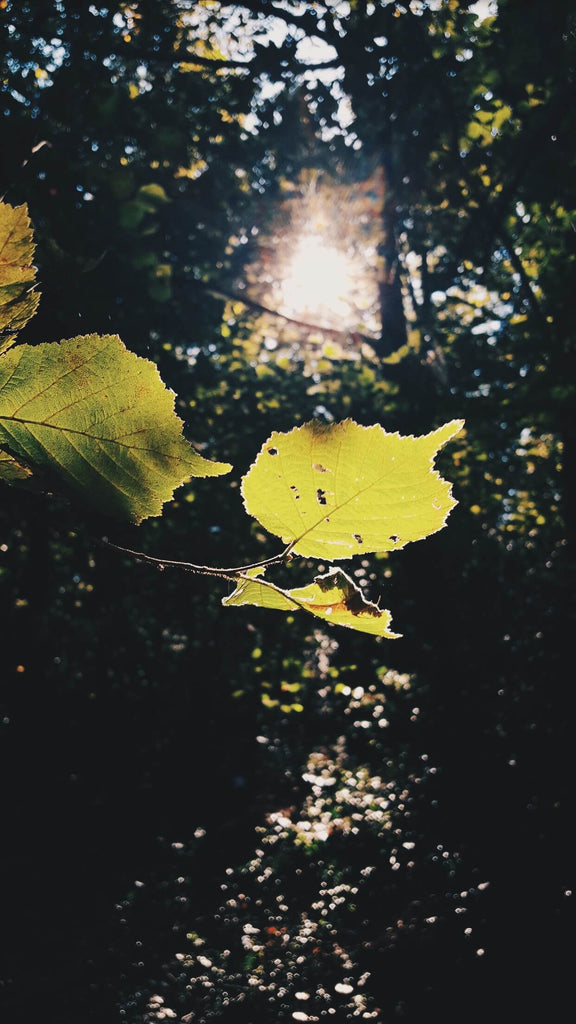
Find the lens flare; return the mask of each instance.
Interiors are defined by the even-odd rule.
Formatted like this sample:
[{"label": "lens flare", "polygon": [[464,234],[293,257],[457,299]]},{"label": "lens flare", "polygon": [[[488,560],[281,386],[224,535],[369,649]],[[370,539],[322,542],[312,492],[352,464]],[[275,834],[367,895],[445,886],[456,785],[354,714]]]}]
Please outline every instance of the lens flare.
[{"label": "lens flare", "polygon": [[284,307],[294,315],[319,317],[331,321],[349,318],[354,302],[357,272],[352,261],[345,254],[313,237],[305,236],[300,241],[292,256],[282,283],[282,298]]}]

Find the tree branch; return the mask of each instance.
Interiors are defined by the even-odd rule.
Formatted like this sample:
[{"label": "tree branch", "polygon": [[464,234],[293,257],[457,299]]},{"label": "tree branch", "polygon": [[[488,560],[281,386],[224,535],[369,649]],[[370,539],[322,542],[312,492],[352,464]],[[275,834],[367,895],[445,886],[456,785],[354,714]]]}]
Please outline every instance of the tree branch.
[{"label": "tree branch", "polygon": [[373,346],[377,339],[371,337],[352,330],[341,330],[308,322],[282,313],[247,297],[232,293],[228,293],[211,289],[207,289],[208,294],[220,300],[238,302],[257,313],[269,315],[301,328],[311,333],[316,332],[322,333],[335,339],[344,339],[352,337]]}]

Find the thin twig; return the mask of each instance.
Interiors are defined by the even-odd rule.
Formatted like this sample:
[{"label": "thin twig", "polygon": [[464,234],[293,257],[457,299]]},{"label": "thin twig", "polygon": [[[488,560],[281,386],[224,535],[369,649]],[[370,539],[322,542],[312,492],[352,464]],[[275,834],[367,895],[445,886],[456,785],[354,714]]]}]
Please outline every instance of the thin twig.
[{"label": "thin twig", "polygon": [[162,570],[166,568],[175,568],[188,572],[204,575],[215,576],[235,582],[242,574],[255,569],[264,568],[287,561],[290,557],[294,542],[288,545],[280,554],[261,561],[242,566],[221,568],[195,564],[183,561],[160,558],[113,543],[108,538],[103,537],[100,542],[106,546],[128,555],[136,559],[153,565]]}]

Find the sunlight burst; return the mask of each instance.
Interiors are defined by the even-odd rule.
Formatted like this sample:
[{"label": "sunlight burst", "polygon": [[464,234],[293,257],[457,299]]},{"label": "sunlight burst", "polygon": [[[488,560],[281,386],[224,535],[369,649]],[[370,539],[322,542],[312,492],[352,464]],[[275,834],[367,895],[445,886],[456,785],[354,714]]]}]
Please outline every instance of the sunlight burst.
[{"label": "sunlight burst", "polygon": [[304,236],[293,253],[282,283],[283,306],[297,316],[305,315],[329,320],[349,318],[355,303],[357,269],[347,255],[311,236]]}]

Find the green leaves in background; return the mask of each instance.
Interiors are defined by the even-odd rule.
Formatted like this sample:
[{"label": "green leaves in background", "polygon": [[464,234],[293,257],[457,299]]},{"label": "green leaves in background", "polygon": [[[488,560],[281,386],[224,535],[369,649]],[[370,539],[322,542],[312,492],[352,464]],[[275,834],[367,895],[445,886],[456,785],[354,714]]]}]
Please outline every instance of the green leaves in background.
[{"label": "green leaves in background", "polygon": [[15,208],[0,202],[0,353],[6,351],[14,342],[18,331],[29,321],[36,311],[40,296],[34,289],[35,283],[35,269],[32,262],[35,247],[27,207],[23,205]]},{"label": "green leaves in background", "polygon": [[100,512],[137,523],[147,517],[161,514],[163,503],[171,498],[174,490],[191,476],[214,476],[228,472],[231,466],[202,459],[182,436],[182,423],[174,411],[174,395],[164,387],[155,364],[128,351],[118,337],[90,335],[51,344],[15,347],[0,358],[0,444],[12,459],[0,462],[0,478],[13,480],[18,468],[14,458],[26,466],[47,468]]},{"label": "green leaves in background", "polygon": [[463,420],[451,421],[429,434],[417,437],[388,433],[379,425],[364,427],[348,419],[340,423],[326,426],[313,421],[286,433],[273,433],[262,448],[255,462],[243,480],[242,489],[246,510],[272,533],[279,536],[297,554],[308,557],[335,559],[349,558],[354,555],[402,548],[408,542],[422,539],[441,529],[455,504],[449,484],[433,468],[433,461],[440,448],[460,432]]},{"label": "green leaves in background", "polygon": [[342,570],[334,568],[324,575],[317,576],[312,584],[289,591],[283,590],[268,582],[254,576],[242,578],[234,592],[222,601],[225,606],[255,605],[278,610],[304,610],[332,624],[343,626],[389,639],[394,639],[401,635],[389,631],[391,616],[389,612],[366,600],[358,587]]}]

